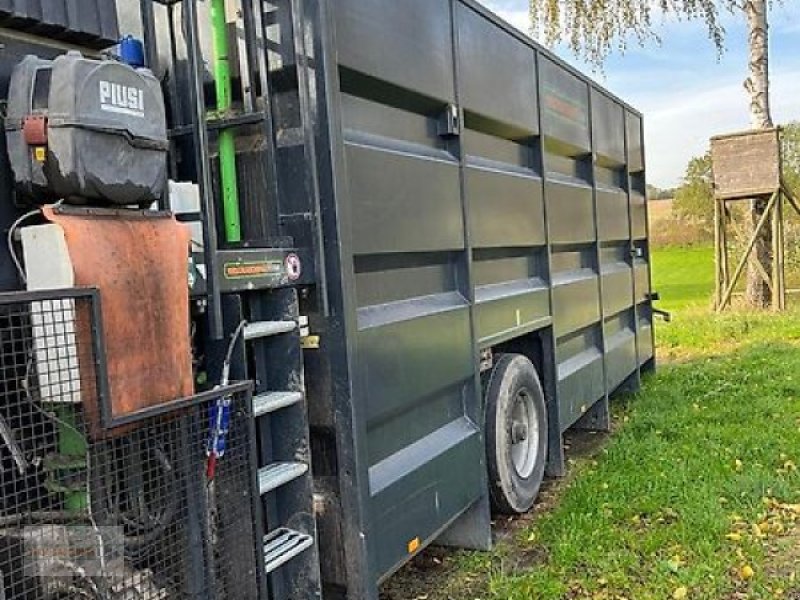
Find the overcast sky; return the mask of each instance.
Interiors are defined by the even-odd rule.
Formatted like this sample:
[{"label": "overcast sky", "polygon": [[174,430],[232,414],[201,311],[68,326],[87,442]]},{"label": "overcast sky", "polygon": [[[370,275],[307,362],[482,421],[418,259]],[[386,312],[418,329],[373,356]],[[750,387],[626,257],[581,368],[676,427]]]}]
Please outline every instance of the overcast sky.
[{"label": "overcast sky", "polygon": [[[629,50],[625,56],[613,56],[606,65],[605,75],[593,74],[595,79],[644,113],[647,142],[648,176],[650,183],[666,188],[678,183],[690,157],[704,153],[711,135],[746,129],[749,123],[747,97],[742,85],[746,75],[747,62],[746,31],[743,18],[737,15],[726,17],[727,49],[720,62],[702,24],[667,22],[659,26],[663,44]],[[782,6],[776,6],[771,13],[771,58],[774,118],[779,122],[800,120],[800,1],[787,0]],[[527,0],[480,0],[517,27],[528,32]],[[583,70],[589,70],[563,49],[556,49],[557,53]]]}]

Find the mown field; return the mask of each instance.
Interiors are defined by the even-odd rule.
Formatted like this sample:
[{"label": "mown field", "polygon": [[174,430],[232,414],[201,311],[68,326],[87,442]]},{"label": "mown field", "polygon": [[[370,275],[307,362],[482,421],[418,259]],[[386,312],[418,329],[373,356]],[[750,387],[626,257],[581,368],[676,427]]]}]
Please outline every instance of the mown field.
[{"label": "mown field", "polygon": [[654,252],[655,287],[662,293],[661,307],[673,311],[673,323],[657,325],[660,367],[639,393],[615,400],[614,434],[572,440],[570,476],[564,481],[549,484],[533,514],[511,522],[498,522],[500,541],[493,553],[429,551],[386,586],[385,597],[390,600],[499,599],[517,600],[582,598],[632,600],[696,598],[706,600],[800,598],[800,472],[800,309],[784,315],[732,313],[716,315],[709,311],[713,272],[710,248],[672,249]]},{"label": "mown field", "polygon": [[658,305],[667,310],[679,312],[691,307],[698,308],[710,308],[714,285],[714,261],[713,246],[692,246],[661,249],[656,249],[653,253],[653,283],[655,290],[661,294],[662,300]]}]

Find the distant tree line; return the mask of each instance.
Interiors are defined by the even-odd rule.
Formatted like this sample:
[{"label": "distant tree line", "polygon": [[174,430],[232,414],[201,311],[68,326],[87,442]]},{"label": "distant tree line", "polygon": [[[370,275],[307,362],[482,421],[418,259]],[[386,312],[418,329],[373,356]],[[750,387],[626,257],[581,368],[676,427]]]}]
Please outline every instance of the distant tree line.
[{"label": "distant tree line", "polygon": [[651,184],[647,184],[647,199],[652,201],[663,200],[668,200],[673,199],[675,194],[676,188],[665,188],[663,189]]}]

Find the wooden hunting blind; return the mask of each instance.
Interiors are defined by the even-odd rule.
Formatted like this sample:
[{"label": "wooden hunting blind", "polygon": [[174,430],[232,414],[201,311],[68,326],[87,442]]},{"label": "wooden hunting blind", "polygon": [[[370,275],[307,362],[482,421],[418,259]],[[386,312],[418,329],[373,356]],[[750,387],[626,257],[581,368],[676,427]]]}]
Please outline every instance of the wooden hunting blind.
[{"label": "wooden hunting blind", "polygon": [[713,166],[715,194],[718,200],[750,199],[764,195],[770,195],[780,188],[781,182],[780,166],[781,162],[779,128],[760,131],[749,131],[715,137],[711,139],[711,151]]},{"label": "wooden hunting blind", "polygon": [[[800,210],[796,199],[784,184],[782,175],[781,128],[760,129],[716,136],[711,139],[711,152],[715,201],[715,240],[716,284],[715,307],[719,312],[730,306],[734,290],[761,236],[767,227],[771,225],[771,251],[772,267],[770,272],[757,260],[752,263],[770,290],[773,309],[784,311],[786,304],[785,267],[785,238],[783,210],[784,197],[799,214]],[[738,200],[748,200],[762,205],[761,215],[752,232],[748,232],[748,240],[745,250],[731,275],[728,224],[733,219],[727,203]]]}]

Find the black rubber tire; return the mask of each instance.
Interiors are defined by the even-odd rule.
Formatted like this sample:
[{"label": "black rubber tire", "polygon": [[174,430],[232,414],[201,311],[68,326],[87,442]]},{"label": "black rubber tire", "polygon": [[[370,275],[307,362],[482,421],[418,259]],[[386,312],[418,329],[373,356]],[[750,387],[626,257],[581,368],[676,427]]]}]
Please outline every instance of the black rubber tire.
[{"label": "black rubber tire", "polygon": [[[525,513],[532,507],[538,495],[544,476],[547,457],[548,431],[545,398],[536,368],[527,357],[517,354],[505,354],[499,358],[490,374],[485,390],[486,412],[486,444],[490,494],[493,507],[499,513],[512,515]],[[538,442],[530,442],[525,457],[535,450],[536,454],[532,468],[525,469],[526,473],[520,474],[512,456],[512,435],[513,411],[520,393],[528,396],[536,410]]]}]

